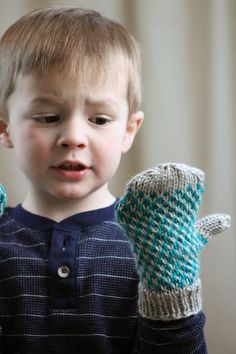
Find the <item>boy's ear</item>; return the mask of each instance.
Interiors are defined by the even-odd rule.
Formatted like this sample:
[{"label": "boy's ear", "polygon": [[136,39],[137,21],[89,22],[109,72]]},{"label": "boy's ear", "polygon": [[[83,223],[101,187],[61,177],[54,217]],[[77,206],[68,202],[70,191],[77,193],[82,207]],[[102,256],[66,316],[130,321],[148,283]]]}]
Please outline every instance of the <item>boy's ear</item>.
[{"label": "boy's ear", "polygon": [[143,122],[144,118],[144,114],[142,111],[137,111],[130,116],[127,123],[127,127],[123,143],[122,149],[122,153],[126,153],[131,147],[133,143],[135,137]]},{"label": "boy's ear", "polygon": [[5,122],[2,117],[1,112],[0,113],[0,144],[1,144],[6,147],[11,148],[13,148],[13,144],[10,137],[9,132],[9,128],[8,123]]}]

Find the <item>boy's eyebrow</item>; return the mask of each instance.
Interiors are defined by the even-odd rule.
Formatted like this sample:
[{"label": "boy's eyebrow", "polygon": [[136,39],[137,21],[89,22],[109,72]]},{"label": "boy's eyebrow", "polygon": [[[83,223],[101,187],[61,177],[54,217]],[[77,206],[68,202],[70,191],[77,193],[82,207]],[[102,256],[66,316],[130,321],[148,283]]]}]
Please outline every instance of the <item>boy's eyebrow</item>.
[{"label": "boy's eyebrow", "polygon": [[44,95],[38,96],[32,99],[31,102],[32,103],[52,103],[52,101],[54,101],[58,103],[63,102],[61,101],[63,100],[58,97],[54,95],[50,94],[46,95]]},{"label": "boy's eyebrow", "polygon": [[106,106],[111,104],[112,105],[117,107],[119,105],[117,101],[111,98],[103,98],[99,99],[101,98],[95,99],[97,98],[93,98],[89,97],[91,98],[86,98],[85,102],[87,105],[100,106]]}]

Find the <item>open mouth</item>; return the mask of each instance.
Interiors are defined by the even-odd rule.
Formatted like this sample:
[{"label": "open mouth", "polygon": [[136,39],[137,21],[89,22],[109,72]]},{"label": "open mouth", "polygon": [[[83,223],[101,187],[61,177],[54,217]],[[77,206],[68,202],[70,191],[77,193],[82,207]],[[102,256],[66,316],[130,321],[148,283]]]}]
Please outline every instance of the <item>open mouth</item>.
[{"label": "open mouth", "polygon": [[89,167],[82,163],[78,161],[63,161],[57,165],[54,166],[53,169],[56,174],[64,179],[74,181],[78,181],[85,178],[89,173],[91,169],[91,167]]},{"label": "open mouth", "polygon": [[60,165],[59,168],[67,171],[82,171],[86,169],[86,167],[85,166],[81,164],[76,164],[67,163]]}]

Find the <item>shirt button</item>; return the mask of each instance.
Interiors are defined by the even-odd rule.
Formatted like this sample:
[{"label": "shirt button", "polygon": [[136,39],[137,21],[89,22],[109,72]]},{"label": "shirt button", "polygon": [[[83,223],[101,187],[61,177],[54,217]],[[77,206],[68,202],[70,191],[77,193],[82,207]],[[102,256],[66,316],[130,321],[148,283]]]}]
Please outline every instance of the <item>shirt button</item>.
[{"label": "shirt button", "polygon": [[64,265],[60,267],[59,267],[57,271],[58,274],[60,278],[67,278],[69,276],[70,272],[70,271],[69,267],[68,267]]}]

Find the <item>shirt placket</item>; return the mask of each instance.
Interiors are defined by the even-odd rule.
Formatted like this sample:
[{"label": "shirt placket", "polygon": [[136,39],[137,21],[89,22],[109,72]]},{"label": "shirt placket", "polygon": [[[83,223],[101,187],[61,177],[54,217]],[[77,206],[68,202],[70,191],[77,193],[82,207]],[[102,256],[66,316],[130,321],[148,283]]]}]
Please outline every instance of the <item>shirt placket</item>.
[{"label": "shirt placket", "polygon": [[77,247],[76,247],[78,236],[78,231],[70,230],[62,228],[56,225],[53,229],[50,251],[49,262],[49,270],[51,278],[50,285],[51,299],[51,303],[53,308],[74,308],[77,306],[76,275],[77,277],[76,266],[76,257]]}]

